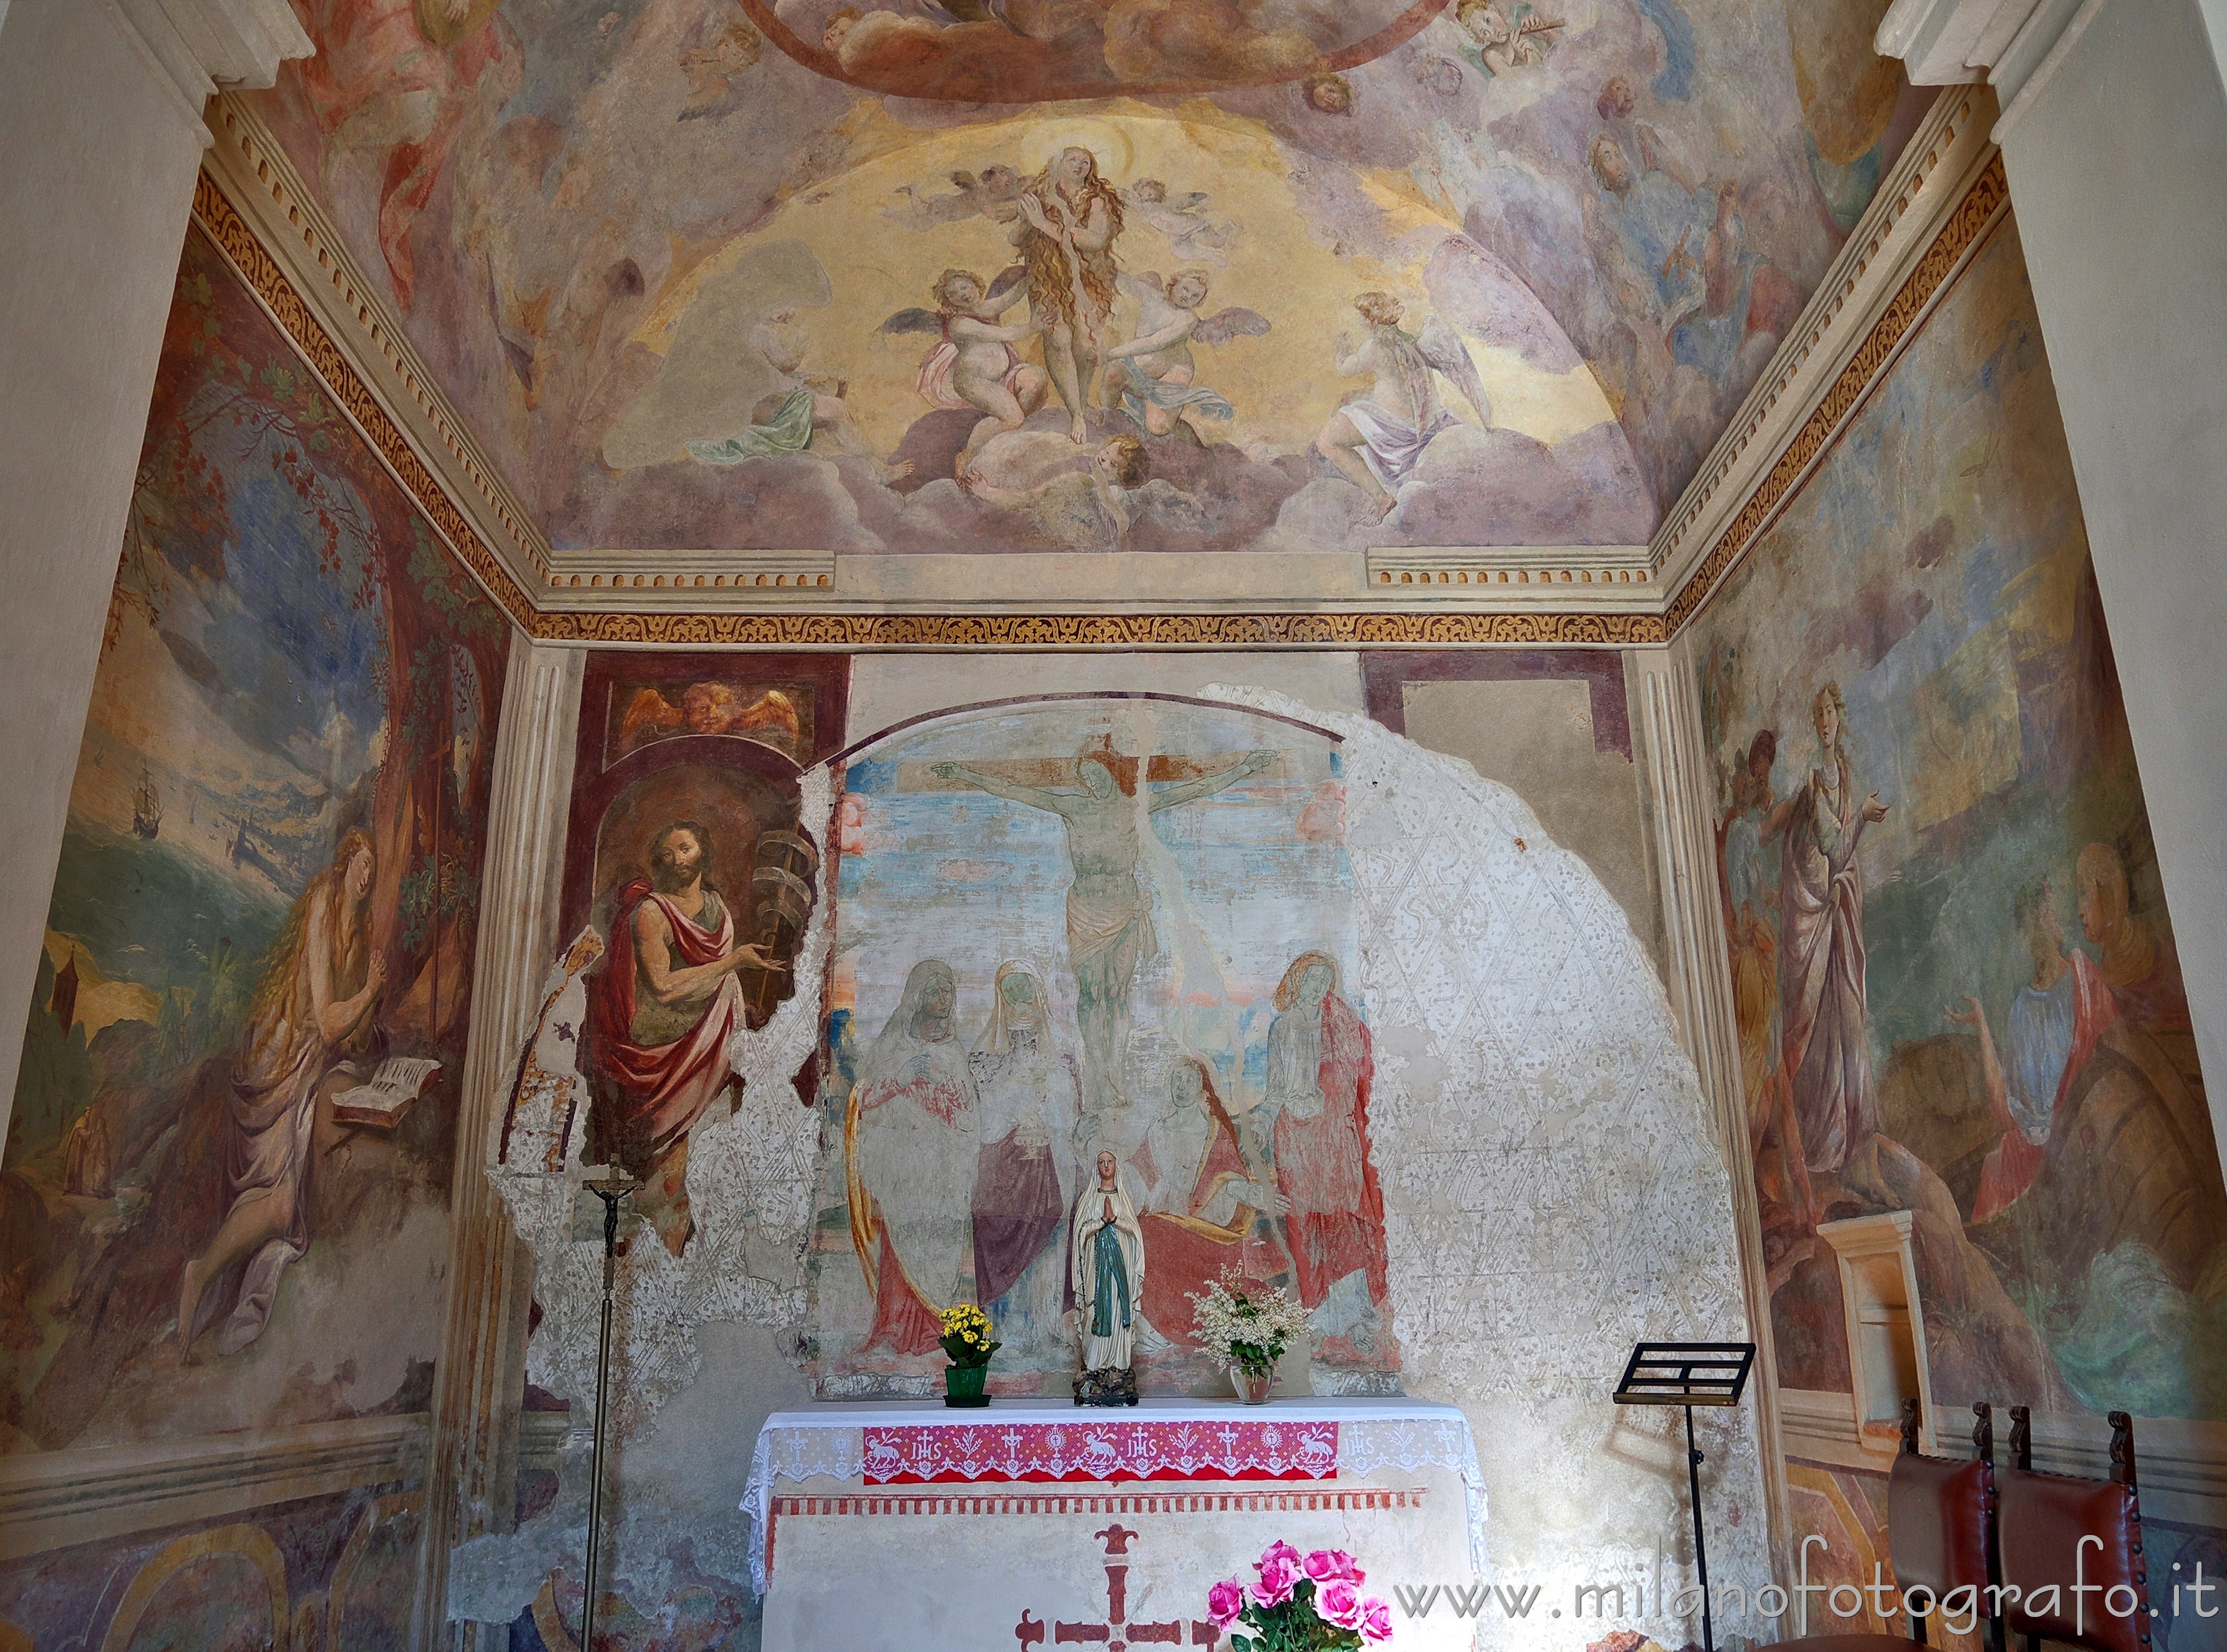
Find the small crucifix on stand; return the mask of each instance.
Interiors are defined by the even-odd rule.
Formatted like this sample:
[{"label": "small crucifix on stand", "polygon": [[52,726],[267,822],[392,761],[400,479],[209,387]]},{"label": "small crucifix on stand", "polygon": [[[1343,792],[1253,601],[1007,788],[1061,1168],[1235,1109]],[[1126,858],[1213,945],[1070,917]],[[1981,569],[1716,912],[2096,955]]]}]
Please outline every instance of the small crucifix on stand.
[{"label": "small crucifix on stand", "polygon": [[1612,1398],[1618,1405],[1683,1406],[1698,1584],[1701,1597],[1704,1652],[1714,1652],[1699,1471],[1705,1457],[1696,1446],[1693,1419],[1694,1406],[1734,1407],[1740,1402],[1758,1347],[1751,1343],[1659,1343],[1642,1341],[1636,1345]]}]

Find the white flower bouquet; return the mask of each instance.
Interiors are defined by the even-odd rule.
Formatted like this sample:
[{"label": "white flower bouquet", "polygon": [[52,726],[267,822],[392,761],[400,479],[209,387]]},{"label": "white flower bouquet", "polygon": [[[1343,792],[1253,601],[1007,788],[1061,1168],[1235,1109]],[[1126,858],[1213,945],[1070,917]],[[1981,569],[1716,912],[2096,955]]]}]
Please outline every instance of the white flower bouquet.
[{"label": "white flower bouquet", "polygon": [[1271,1375],[1286,1349],[1306,1335],[1306,1311],[1288,1292],[1243,1280],[1233,1269],[1227,1269],[1202,1292],[1193,1293],[1195,1340],[1212,1363],[1239,1368],[1250,1377],[1264,1378]]}]

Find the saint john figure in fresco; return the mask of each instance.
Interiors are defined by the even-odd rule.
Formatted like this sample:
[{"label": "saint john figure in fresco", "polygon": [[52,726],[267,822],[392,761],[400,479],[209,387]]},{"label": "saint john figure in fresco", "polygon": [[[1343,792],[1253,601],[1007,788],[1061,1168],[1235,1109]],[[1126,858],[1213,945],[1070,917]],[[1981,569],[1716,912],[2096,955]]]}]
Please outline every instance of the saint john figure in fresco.
[{"label": "saint john figure in fresco", "polygon": [[688,1132],[733,1078],[728,1056],[729,1039],[744,1024],[743,999],[736,969],[785,967],[756,945],[737,945],[735,915],[710,877],[712,841],[702,825],[683,820],[666,826],[652,841],[648,878],[635,878],[620,889],[610,928],[609,954],[589,994],[587,1066],[595,1085],[590,1150],[597,1162],[618,1164],[645,1183],[635,1199],[673,1255],[680,1255],[693,1228],[685,1182]]},{"label": "saint john figure in fresco", "polygon": [[[1866,1043],[1867,1005],[1863,915],[1864,883],[1856,853],[1866,828],[1884,820],[1888,811],[1875,792],[1861,795],[1844,735],[1845,708],[1837,684],[1828,682],[1814,696],[1812,711],[1821,760],[1800,787],[1775,807],[1764,822],[1764,838],[1784,838],[1779,928],[1783,1062],[1804,1164],[1809,1173],[1841,1176],[1852,1162],[1867,1164],[1873,1181],[1880,1115]],[[1803,1231],[1812,1227],[1821,1213],[1814,1208],[1802,1215]]]},{"label": "saint john figure in fresco", "polygon": [[971,1186],[978,1169],[979,1110],[966,1052],[955,1035],[956,978],[947,961],[930,958],[916,964],[907,977],[897,1005],[865,1060],[845,1115],[845,1145],[852,1238],[875,1304],[873,1324],[861,1351],[919,1356],[936,1351],[941,1336],[940,1311],[960,1300],[972,1239],[971,1206],[960,1190]]},{"label": "saint john figure in fresco", "polygon": [[1299,1299],[1327,1336],[1345,1336],[1364,1357],[1375,1352],[1367,1328],[1388,1305],[1388,1260],[1382,1241],[1384,1209],[1381,1189],[1370,1158],[1367,1113],[1374,1062],[1368,1028],[1337,992],[1336,966],[1325,954],[1310,951],[1289,966],[1273,1000],[1278,1015],[1270,1030],[1265,1107],[1271,1110],[1277,1188],[1288,1206],[1284,1220]]},{"label": "saint john figure in fresco", "polygon": [[988,1311],[1007,1343],[1020,1346],[1056,1340],[1064,1292],[1061,1229],[1076,1189],[1075,1134],[1081,1113],[1081,1085],[1072,1057],[1055,1047],[1049,998],[1040,979],[1023,965],[1009,960],[999,966],[993,983],[992,1015],[967,1060],[979,1109],[978,1158],[971,1198],[976,1300]]},{"label": "saint john figure in fresco", "polygon": [[[1131,985],[1140,965],[1158,950],[1146,892],[1139,877],[1140,846],[1138,810],[1118,778],[1120,760],[1108,747],[1088,749],[1074,763],[1078,792],[1054,791],[1018,784],[957,762],[936,762],[931,771],[941,779],[958,780],[999,797],[1057,815],[1064,826],[1072,878],[1066,905],[1069,965],[1076,983],[1078,1022],[1084,1046],[1085,1108],[1094,1126],[1101,1129],[1123,1103],[1120,1075],[1131,1028]],[[1275,763],[1276,753],[1260,749],[1218,772],[1152,792],[1145,812],[1152,814],[1217,794]]]},{"label": "saint john figure in fresco", "polygon": [[[209,1247],[184,1265],[180,1290],[176,1336],[188,1349],[220,1311],[230,1311],[217,1345],[227,1355],[259,1337],[273,1309],[282,1274],[308,1250],[313,1140],[317,1101],[325,1080],[345,1058],[370,1050],[376,1031],[372,1011],[386,982],[386,964],[372,949],[367,905],[376,868],[372,839],[359,829],[343,836],[331,866],[314,879],[289,913],[253,998],[233,1078],[227,1164],[229,1209]],[[235,1292],[211,1295],[208,1288],[245,1258]]]},{"label": "saint john figure in fresco", "polygon": [[1123,208],[1118,191],[1101,176],[1095,155],[1088,149],[1072,146],[1061,150],[1017,199],[1021,214],[1010,236],[1027,266],[1032,317],[1042,328],[1046,362],[1054,386],[1071,417],[1071,439],[1079,445],[1088,440],[1086,411],[1104,354],[1115,341],[1111,323],[1118,272],[1113,247],[1123,227]]}]

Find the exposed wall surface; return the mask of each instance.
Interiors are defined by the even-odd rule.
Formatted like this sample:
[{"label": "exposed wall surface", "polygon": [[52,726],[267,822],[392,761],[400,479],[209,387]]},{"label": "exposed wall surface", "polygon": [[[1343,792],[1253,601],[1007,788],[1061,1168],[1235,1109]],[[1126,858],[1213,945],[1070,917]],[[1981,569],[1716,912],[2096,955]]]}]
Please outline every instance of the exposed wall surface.
[{"label": "exposed wall surface", "polygon": [[2032,1405],[2040,1435],[2098,1448],[2109,1409],[2152,1419],[2143,1483],[2165,1542],[2215,1570],[2224,1510],[2211,1492],[2227,1397],[2218,1381],[2227,1321],[2227,1212],[2175,936],[2113,648],[2016,229],[2005,219],[1787,511],[1698,623],[1705,734],[1717,765],[1719,873],[1797,1522],[1833,1536],[1833,1565],[1854,1578],[1885,1553],[1883,1482],[1893,1441],[1881,1407],[1852,1408],[1859,1384],[1830,1222],[1905,1212],[1922,1320],[1919,1357],[1943,1443],[1969,1432],[1971,1401]]},{"label": "exposed wall surface", "polygon": [[[0,649],[16,680],[0,718],[10,780],[0,799],[0,832],[17,871],[0,896],[0,1004],[17,1005],[31,992],[48,888],[61,837],[106,602],[168,312],[194,176],[207,136],[195,111],[134,39],[116,7],[73,0],[20,0],[0,22],[0,380],[11,387],[0,417],[0,558],[10,597],[0,613]],[[20,1037],[11,1014],[0,1018],[0,1073],[14,1070]]]},{"label": "exposed wall surface", "polygon": [[1372,652],[1362,660],[1370,714],[1394,731],[1468,762],[1482,775],[1505,784],[1526,800],[1558,844],[1579,856],[1609,890],[1661,967],[1663,950],[1645,822],[1646,790],[1634,756],[1624,658],[1614,652],[1593,650],[1482,650],[1460,653]]},{"label": "exposed wall surface", "polygon": [[[67,1526],[10,1535],[6,1589],[50,1622],[98,1627],[137,1560],[139,1533],[214,1505],[246,1526],[189,1539],[211,1568],[232,1556],[371,1542],[415,1553],[416,1484],[443,1334],[451,1177],[507,628],[207,240],[188,239],[139,461],[31,998],[0,1183],[5,1252],[0,1483],[84,1486]],[[309,1478],[322,1489],[380,1486],[381,1514],[327,1510],[298,1541],[253,1509]],[[288,1559],[271,1587],[298,1626],[326,1610],[307,1596],[342,1588],[326,1560]],[[137,1602],[144,1635],[176,1634],[214,1598],[199,1584]],[[40,1548],[89,1528],[118,1540],[98,1558]],[[348,1645],[401,1645],[393,1633],[358,1625]],[[131,1476],[143,1470],[169,1490],[133,1497]],[[391,1588],[364,1611],[407,1617]]]},{"label": "exposed wall surface", "polygon": [[[2227,804],[2227,769],[2217,752],[2217,708],[2227,702],[2227,586],[2220,577],[2227,507],[2227,388],[2217,366],[2227,355],[2227,226],[2215,188],[2227,162],[2227,10],[2213,0],[2103,6],[2000,137],[2103,599],[2123,649],[2119,667],[2160,862],[2179,925],[2191,1013],[2209,1067],[2227,1065],[2227,837],[2217,826]],[[2214,1089],[2214,1132],[2227,1136],[2227,1094]]]}]

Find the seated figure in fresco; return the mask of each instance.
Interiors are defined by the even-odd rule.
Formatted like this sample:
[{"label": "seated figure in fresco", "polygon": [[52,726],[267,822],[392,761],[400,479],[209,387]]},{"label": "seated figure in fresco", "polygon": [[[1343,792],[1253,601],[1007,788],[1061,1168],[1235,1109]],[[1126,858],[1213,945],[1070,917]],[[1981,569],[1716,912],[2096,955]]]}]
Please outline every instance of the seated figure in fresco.
[{"label": "seated figure in fresco", "polygon": [[[373,1011],[386,983],[386,964],[373,949],[369,902],[377,868],[373,841],[355,829],[343,836],[330,867],[316,877],[290,911],[252,998],[233,1077],[227,1169],[228,1209],[208,1247],[183,1266],[175,1332],[182,1349],[189,1349],[220,1311],[229,1314],[216,1344],[227,1355],[259,1338],[275,1304],[282,1274],[309,1248],[313,1139],[317,1103],[327,1080],[348,1057],[371,1051],[376,1034]],[[234,1288],[212,1294],[210,1289],[244,1260]]]},{"label": "seated figure in fresco", "polygon": [[1267,1088],[1262,1105],[1272,1119],[1276,1183],[1288,1207],[1283,1219],[1299,1298],[1325,1339],[1343,1338],[1363,1363],[1384,1353],[1380,1329],[1389,1311],[1383,1200],[1369,1149],[1368,1108],[1373,1063],[1369,1030],[1337,990],[1337,966],[1325,953],[1308,952],[1292,961],[1277,990],[1268,1043]]},{"label": "seated figure in fresco", "polygon": [[595,1162],[619,1164],[644,1183],[634,1200],[673,1254],[680,1255],[693,1228],[685,1178],[689,1131],[733,1078],[728,1055],[730,1039],[746,1022],[737,967],[785,968],[760,946],[737,943],[735,914],[711,878],[712,840],[702,825],[684,820],[665,826],[651,841],[647,877],[632,878],[619,890],[610,927],[609,955],[590,989],[585,1065],[595,1089],[590,1120],[590,1153]]},{"label": "seated figure in fresco", "polygon": [[2118,1011],[2093,964],[2083,952],[2067,953],[2051,885],[2045,880],[2020,893],[2015,908],[2016,922],[2032,954],[2034,974],[2013,998],[2007,1029],[2007,1066],[1998,1050],[1979,998],[1967,994],[1964,1011],[1949,1010],[1949,1022],[1971,1028],[1977,1034],[1987,1100],[2001,1136],[1984,1163],[1970,1220],[1981,1224],[2009,1208],[2029,1187],[2043,1166],[2057,1109],[2086,1067],[2102,1033],[2119,1019]]},{"label": "seated figure in fresco", "polygon": [[968,1189],[978,1170],[979,1107],[965,1050],[955,1036],[956,978],[948,962],[928,958],[909,971],[896,1008],[865,1057],[845,1114],[845,1148],[852,1239],[875,1306],[872,1324],[861,1350],[913,1356],[935,1354],[941,1344],[940,1311],[962,1299],[973,1241]]},{"label": "seated figure in fresco", "polygon": [[2131,909],[2127,868],[2117,849],[2108,844],[2092,841],[2081,851],[2076,866],[2079,920],[2084,939],[2096,949],[2099,971],[2128,1024],[2155,1037],[2173,1059],[2184,1081],[2200,1095],[2203,1089],[2188,1004],[2175,949]]},{"label": "seated figure in fresco", "polygon": [[1017,1350],[1059,1341],[1065,1288],[1061,1230],[1077,1185],[1075,1138],[1082,1107],[1081,1081],[1073,1057],[1055,1048],[1049,998],[1040,978],[1020,963],[1008,960],[995,973],[992,1015],[967,1061],[979,1110],[978,1156],[972,1192],[973,1248],[977,1300],[989,1311],[1005,1342]]},{"label": "seated figure in fresco", "polygon": [[1257,1175],[1246,1160],[1238,1127],[1228,1113],[1204,1062],[1185,1055],[1170,1068],[1166,1101],[1148,1130],[1144,1146],[1131,1158],[1146,1186],[1139,1223],[1154,1266],[1140,1293],[1141,1310],[1154,1330],[1179,1347],[1190,1346],[1193,1309],[1189,1298],[1234,1265],[1243,1277],[1267,1281],[1286,1271],[1285,1260],[1273,1246],[1254,1236],[1257,1216],[1287,1213],[1290,1201],[1274,1187],[1273,1175]]},{"label": "seated figure in fresco", "polygon": [[2061,929],[2046,883],[2018,906],[2037,967],[2013,1005],[2007,1053],[1995,1049],[1975,999],[1951,1018],[1979,1032],[1983,1079],[1991,1109],[2009,1121],[1986,1168],[1972,1219],[1975,1237],[2000,1225],[2018,1228],[2045,1241],[2059,1282],[2078,1281],[2097,1258],[2133,1246],[2151,1258],[2159,1278],[2205,1300],[2227,1292],[2227,1192],[2223,1190],[2210,1119],[2154,1036],[2131,1024],[2112,996],[2102,970],[2082,953],[2063,949]]}]

